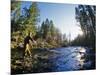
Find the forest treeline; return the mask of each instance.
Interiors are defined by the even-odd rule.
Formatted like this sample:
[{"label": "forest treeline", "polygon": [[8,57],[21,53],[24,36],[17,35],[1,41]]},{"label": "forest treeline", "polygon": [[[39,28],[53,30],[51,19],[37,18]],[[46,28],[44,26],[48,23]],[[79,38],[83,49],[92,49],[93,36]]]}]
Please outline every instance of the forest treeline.
[{"label": "forest treeline", "polygon": [[33,2],[32,1],[29,8],[26,7],[22,8],[21,6],[23,2],[17,1],[19,2],[12,1],[11,8],[11,47],[13,48],[17,48],[19,46],[23,46],[24,40],[24,39],[30,31],[32,34],[31,38],[32,36],[32,40],[33,38],[36,42],[36,45],[35,43],[34,47],[43,48],[54,48],[63,46],[67,46],[68,41],[66,37],[66,34],[62,34],[60,30],[56,27],[55,26],[52,20],[49,20],[48,18],[44,21],[43,21],[41,25],[38,25],[40,18],[39,19],[40,13],[37,3]]},{"label": "forest treeline", "polygon": [[96,6],[88,5],[79,5],[79,6],[75,8],[76,12],[75,15],[76,13],[76,19],[79,24],[79,25],[83,32],[83,35],[78,35],[76,39],[74,39],[74,42],[73,40],[72,45],[77,45],[84,46],[93,47],[91,48],[95,49],[96,39]]},{"label": "forest treeline", "polygon": [[11,48],[17,48],[19,46],[23,46],[24,40],[24,39],[30,31],[32,34],[32,38],[36,41],[36,45],[34,45],[34,47],[43,48],[53,48],[65,46],[72,45],[81,46],[85,46],[94,47],[95,49],[96,26],[96,18],[95,20],[96,14],[96,8],[95,6],[85,5],[77,5],[79,6],[75,8],[76,12],[75,15],[77,16],[75,16],[78,23],[83,32],[83,35],[76,36],[78,37],[73,40],[74,41],[69,42],[68,37],[67,39],[66,34],[62,34],[60,30],[56,27],[55,26],[53,21],[48,19],[47,17],[47,19],[43,21],[41,25],[38,25],[40,21],[41,20],[39,16],[41,15],[40,12],[40,11],[36,2],[31,2],[30,6],[29,7],[29,8],[26,7],[22,8],[22,4],[25,2],[17,1],[11,1]]}]

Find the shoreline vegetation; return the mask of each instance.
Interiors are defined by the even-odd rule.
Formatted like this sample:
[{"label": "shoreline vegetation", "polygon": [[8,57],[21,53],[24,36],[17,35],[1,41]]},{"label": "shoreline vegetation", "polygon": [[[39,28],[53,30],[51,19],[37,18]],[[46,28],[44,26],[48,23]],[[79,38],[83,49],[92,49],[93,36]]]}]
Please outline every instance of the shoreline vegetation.
[{"label": "shoreline vegetation", "polygon": [[[88,5],[77,5],[77,7],[75,9],[75,18],[79,24],[79,26],[81,29],[83,33],[82,35],[78,35],[74,40],[71,40],[70,34],[71,36],[71,32],[67,38],[66,34],[62,34],[62,33],[55,25],[53,20],[49,20],[49,18],[45,18],[47,19],[43,21],[41,25],[38,25],[40,19],[42,19],[38,16],[41,15],[38,6],[37,2],[31,2],[30,6],[29,7],[25,6],[26,7],[22,8],[22,4],[24,4],[24,1],[11,1],[11,74],[28,73],[42,72],[46,72],[50,71],[53,72],[51,68],[52,67],[55,65],[53,63],[51,64],[50,58],[55,57],[57,56],[55,55],[60,55],[60,53],[56,50],[61,48],[76,47],[83,47],[87,49],[87,52],[89,48],[89,51],[86,55],[87,62],[89,60],[93,61],[93,68],[91,67],[86,69],[86,70],[91,69],[95,69],[95,60],[96,46],[95,48],[96,40],[96,23],[95,25],[96,19],[95,20],[96,15],[96,6]],[[36,42],[32,44],[32,51],[31,49],[32,56],[31,58],[27,56],[26,57],[24,56],[25,52],[24,47],[24,40],[27,35],[30,31],[32,34],[32,39]],[[89,54],[91,55],[88,55]]]}]

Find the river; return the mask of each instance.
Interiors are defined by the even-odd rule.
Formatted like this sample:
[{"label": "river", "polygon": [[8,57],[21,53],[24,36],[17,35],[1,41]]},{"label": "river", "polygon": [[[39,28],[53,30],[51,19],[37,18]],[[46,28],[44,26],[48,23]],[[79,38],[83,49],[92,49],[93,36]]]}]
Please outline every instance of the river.
[{"label": "river", "polygon": [[57,55],[53,55],[50,59],[50,63],[51,63],[55,64],[51,67],[53,69],[51,70],[55,72],[64,71],[69,71],[82,70],[95,69],[95,53],[92,52],[91,54],[91,51],[92,49],[84,47],[64,47],[62,48],[52,49],[51,51],[55,52],[56,54]]},{"label": "river", "polygon": [[13,66],[16,66],[16,69],[12,69],[12,74],[14,73],[18,74],[16,73],[20,74],[18,73],[22,74],[20,73],[38,73],[51,72],[55,72],[70,71],[86,70],[91,70],[96,68],[95,65],[96,61],[95,63],[95,59],[96,53],[95,55],[95,50],[92,49],[92,48],[77,46],[70,46],[68,47],[64,47],[52,49],[38,49],[34,50],[35,53],[33,54],[33,58],[28,58],[30,57],[24,58],[27,60],[24,60],[24,63],[26,63],[26,65],[24,64],[23,66],[23,60],[21,59],[16,59],[16,61]]}]

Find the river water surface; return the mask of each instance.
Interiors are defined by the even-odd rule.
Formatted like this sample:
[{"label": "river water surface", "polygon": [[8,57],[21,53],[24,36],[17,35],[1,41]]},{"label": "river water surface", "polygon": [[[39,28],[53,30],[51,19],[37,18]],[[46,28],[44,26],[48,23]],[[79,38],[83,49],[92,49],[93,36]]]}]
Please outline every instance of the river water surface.
[{"label": "river water surface", "polygon": [[55,55],[50,58],[50,62],[54,64],[51,68],[53,69],[51,70],[55,72],[56,70],[57,72],[62,71],[68,71],[83,70],[84,68],[84,70],[88,69],[86,70],[90,69],[94,69],[96,67],[92,66],[96,63],[94,63],[95,59],[92,59],[91,61],[91,57],[95,58],[95,53],[92,53],[91,55],[90,50],[89,48],[81,47],[66,47],[62,48],[58,48],[50,51],[52,51],[56,53],[56,55]]}]

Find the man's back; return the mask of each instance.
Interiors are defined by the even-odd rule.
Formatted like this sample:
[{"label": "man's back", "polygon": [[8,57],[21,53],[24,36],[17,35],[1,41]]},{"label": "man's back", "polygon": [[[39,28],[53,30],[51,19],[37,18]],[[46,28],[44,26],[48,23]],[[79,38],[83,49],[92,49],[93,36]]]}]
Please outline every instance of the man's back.
[{"label": "man's back", "polygon": [[29,40],[33,41],[31,40],[33,39],[29,36],[27,36],[24,40],[24,46],[25,48],[26,44],[29,44]]}]

